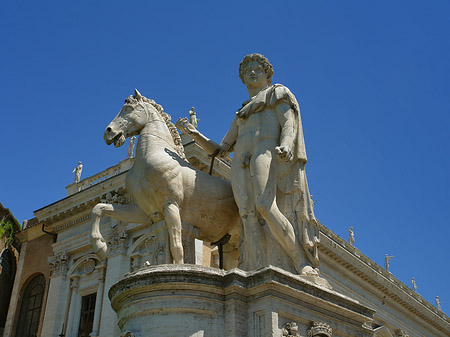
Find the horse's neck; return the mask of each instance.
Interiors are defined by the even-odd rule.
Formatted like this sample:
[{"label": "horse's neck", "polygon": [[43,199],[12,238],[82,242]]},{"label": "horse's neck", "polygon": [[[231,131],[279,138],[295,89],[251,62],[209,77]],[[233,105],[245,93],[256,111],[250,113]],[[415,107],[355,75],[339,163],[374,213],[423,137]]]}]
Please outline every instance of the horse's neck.
[{"label": "horse's neck", "polygon": [[174,150],[175,146],[172,137],[168,128],[164,121],[159,119],[156,119],[146,124],[140,133],[137,145],[136,156],[138,159],[139,154],[145,155],[148,151],[154,151],[158,149],[169,148]]}]

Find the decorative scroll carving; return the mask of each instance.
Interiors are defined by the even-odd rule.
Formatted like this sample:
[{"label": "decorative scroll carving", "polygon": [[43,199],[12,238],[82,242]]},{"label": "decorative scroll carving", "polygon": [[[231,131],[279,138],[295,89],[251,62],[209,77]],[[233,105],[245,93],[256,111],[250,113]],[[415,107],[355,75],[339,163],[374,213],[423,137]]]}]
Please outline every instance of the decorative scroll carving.
[{"label": "decorative scroll carving", "polygon": [[312,326],[311,326],[310,330],[307,331],[307,337],[313,337],[318,336],[316,337],[322,336],[331,337],[332,335],[332,329],[328,324],[321,322],[313,322]]},{"label": "decorative scroll carving", "polygon": [[67,255],[64,251],[61,252],[48,258],[48,261],[50,265],[52,276],[58,276],[67,273],[68,268],[67,267],[68,256]]},{"label": "decorative scroll carving", "polygon": [[301,337],[298,331],[298,327],[296,323],[292,322],[285,323],[282,329],[282,336],[285,337]]},{"label": "decorative scroll carving", "polygon": [[403,330],[398,330],[396,334],[397,337],[410,337],[410,335],[406,332]]}]

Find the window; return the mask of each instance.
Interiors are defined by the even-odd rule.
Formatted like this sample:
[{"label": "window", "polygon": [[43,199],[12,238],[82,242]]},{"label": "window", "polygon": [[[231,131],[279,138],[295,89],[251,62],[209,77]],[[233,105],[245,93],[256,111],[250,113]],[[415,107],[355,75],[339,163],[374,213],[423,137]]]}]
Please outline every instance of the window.
[{"label": "window", "polygon": [[45,290],[45,279],[42,274],[34,277],[27,286],[23,294],[20,310],[16,337],[33,337],[37,336],[44,292]]},{"label": "window", "polygon": [[14,275],[13,274],[12,255],[9,249],[4,249],[4,250],[0,256],[0,266],[1,266],[4,273],[11,279],[12,279]]},{"label": "window", "polygon": [[89,335],[92,331],[94,318],[95,308],[96,297],[96,293],[95,293],[82,297],[82,307],[80,321],[80,325],[78,335],[78,337],[89,337]]}]

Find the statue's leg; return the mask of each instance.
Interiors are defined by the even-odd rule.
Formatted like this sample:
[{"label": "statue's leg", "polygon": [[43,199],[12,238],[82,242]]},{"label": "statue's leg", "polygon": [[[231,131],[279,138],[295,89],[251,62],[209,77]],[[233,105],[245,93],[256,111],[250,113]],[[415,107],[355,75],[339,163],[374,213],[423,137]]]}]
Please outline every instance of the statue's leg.
[{"label": "statue's leg", "polygon": [[[261,244],[262,240],[262,230],[256,214],[255,203],[251,176],[248,164],[244,165],[236,158],[232,165],[232,183],[233,193],[239,212],[242,222],[242,243],[240,247],[240,257],[239,268],[246,270],[252,270],[267,266],[266,252]],[[240,157],[239,154],[234,153],[236,157]],[[224,269],[227,269],[226,264]]]},{"label": "statue's leg", "polygon": [[94,249],[94,253],[98,256],[101,261],[105,260],[107,255],[107,246],[105,241],[100,232],[99,225],[101,217],[108,216],[120,220],[122,223],[113,231],[117,232],[123,228],[128,223],[145,223],[150,221],[146,214],[135,204],[121,205],[116,205],[100,203],[93,208],[91,215],[93,221],[91,229],[90,238],[91,243]]},{"label": "statue's leg", "polygon": [[170,250],[175,263],[178,264],[183,264],[183,249],[181,235],[181,220],[179,211],[179,207],[174,203],[168,202],[165,206],[164,211],[164,215],[166,224],[168,228],[169,239],[170,245]]},{"label": "statue's leg", "polygon": [[300,273],[305,263],[302,253],[302,249],[295,235],[294,228],[287,218],[282,214],[277,205],[276,200],[276,190],[277,186],[276,179],[276,163],[275,154],[268,150],[264,152],[253,156],[250,165],[252,179],[254,191],[255,204],[256,208],[261,214],[267,223],[271,233],[276,240],[291,258],[298,273]]}]

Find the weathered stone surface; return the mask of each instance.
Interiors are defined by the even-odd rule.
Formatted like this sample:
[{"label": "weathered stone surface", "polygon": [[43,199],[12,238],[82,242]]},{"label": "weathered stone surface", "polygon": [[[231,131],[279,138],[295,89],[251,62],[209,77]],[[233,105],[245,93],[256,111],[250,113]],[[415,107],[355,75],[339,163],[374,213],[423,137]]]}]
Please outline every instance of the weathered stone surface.
[{"label": "weathered stone surface", "polygon": [[194,265],[160,265],[139,270],[129,274],[112,286],[109,292],[112,307],[118,313],[119,325],[123,332],[131,332],[140,337],[159,336],[277,336],[281,336],[283,326],[288,322],[295,322],[301,335],[305,336],[315,322],[324,322],[332,328],[336,336],[372,336],[372,330],[363,324],[371,321],[374,311],[343,295],[329,289],[313,284],[302,277],[275,267],[268,267],[252,272],[247,272],[237,269],[226,271]]}]

